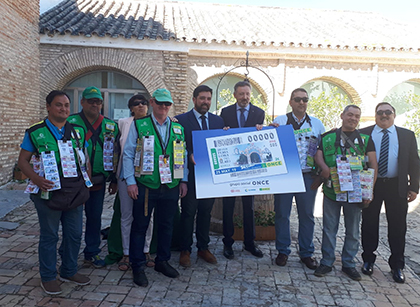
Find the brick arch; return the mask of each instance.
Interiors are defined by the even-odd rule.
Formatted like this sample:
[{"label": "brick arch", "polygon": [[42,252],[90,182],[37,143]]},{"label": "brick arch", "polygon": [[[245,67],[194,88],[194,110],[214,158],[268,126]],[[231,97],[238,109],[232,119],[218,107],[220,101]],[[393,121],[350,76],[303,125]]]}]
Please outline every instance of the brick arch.
[{"label": "brick arch", "polygon": [[141,82],[150,93],[157,89],[166,87],[162,76],[139,57],[121,50],[102,48],[83,48],[67,53],[52,61],[41,71],[41,100],[52,90],[57,89],[63,89],[65,85],[80,76],[87,73],[99,70],[111,70],[127,74]]},{"label": "brick arch", "polygon": [[361,105],[362,101],[357,91],[348,83],[338,78],[329,76],[324,76],[320,77],[314,78],[306,82],[307,83],[313,82],[316,81],[323,81],[331,83],[336,85],[342,89],[353,102],[353,103],[357,105]]}]

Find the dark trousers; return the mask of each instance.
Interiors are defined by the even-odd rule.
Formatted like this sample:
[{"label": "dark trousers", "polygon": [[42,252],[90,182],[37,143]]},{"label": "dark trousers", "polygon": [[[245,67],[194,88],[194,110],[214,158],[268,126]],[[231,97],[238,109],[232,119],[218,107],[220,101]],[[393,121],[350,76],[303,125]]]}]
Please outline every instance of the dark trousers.
[{"label": "dark trousers", "polygon": [[166,185],[162,185],[157,189],[148,189],[148,213],[145,217],[145,195],[146,187],[141,184],[137,184],[139,192],[138,197],[133,203],[133,219],[130,236],[130,246],[129,253],[133,271],[139,270],[146,262],[146,258],[143,252],[146,232],[149,225],[151,211],[154,209],[155,223],[154,227],[157,227],[157,256],[154,262],[164,261],[168,261],[171,256],[170,250],[172,237],[174,216],[178,207],[179,191],[179,186],[169,189]]},{"label": "dark trousers", "polygon": [[[243,214],[244,241],[245,247],[251,247],[254,245],[255,233],[254,210],[254,196],[242,196]],[[229,247],[233,245],[234,241],[232,237],[234,233],[234,228],[233,217],[235,202],[235,197],[224,197],[223,200],[223,233],[224,237],[223,241],[224,245],[229,246]]]},{"label": "dark trousers", "polygon": [[362,211],[362,243],[363,251],[362,255],[364,262],[375,262],[376,256],[374,253],[378,247],[379,235],[379,219],[382,203],[385,202],[386,215],[388,226],[388,240],[391,251],[391,255],[388,262],[392,269],[403,269],[405,264],[404,255],[405,246],[406,224],[406,219],[408,207],[407,199],[399,196],[398,191],[398,178],[384,179],[378,178],[374,188],[374,198],[368,207]]},{"label": "dark trousers", "polygon": [[188,192],[186,196],[181,199],[181,250],[191,252],[191,247],[193,243],[194,219],[197,213],[196,222],[196,232],[197,246],[198,250],[207,250],[209,242],[210,242],[209,231],[211,217],[211,213],[214,202],[214,198],[202,199],[196,199],[196,192],[194,183],[188,186]]}]

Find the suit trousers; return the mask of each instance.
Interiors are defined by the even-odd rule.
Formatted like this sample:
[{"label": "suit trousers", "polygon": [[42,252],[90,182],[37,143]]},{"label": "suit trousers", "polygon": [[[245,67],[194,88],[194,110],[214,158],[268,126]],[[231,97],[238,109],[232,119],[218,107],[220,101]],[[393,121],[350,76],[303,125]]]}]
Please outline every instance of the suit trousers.
[{"label": "suit trousers", "polygon": [[182,207],[181,216],[181,251],[187,251],[191,252],[191,247],[193,243],[194,220],[196,215],[196,228],[197,250],[207,250],[209,242],[210,242],[209,231],[211,217],[211,213],[214,202],[214,198],[201,199],[197,199],[196,194],[195,185],[192,181],[193,184],[189,184],[187,195],[181,199],[181,209]]},{"label": "suit trousers", "polygon": [[404,256],[406,229],[407,231],[406,219],[408,208],[408,204],[407,199],[399,196],[398,189],[398,177],[389,179],[378,178],[374,188],[374,198],[368,207],[362,211],[362,244],[363,250],[362,257],[365,262],[375,262],[376,256],[374,253],[377,250],[379,238],[379,229],[380,213],[383,201],[385,204],[386,216],[388,224],[388,240],[391,251],[391,255],[388,261],[391,269],[403,269],[405,264]]},{"label": "suit trousers", "polygon": [[[243,216],[244,238],[244,245],[250,248],[254,246],[255,232],[254,205],[254,196],[242,196]],[[235,202],[235,197],[224,197],[223,200],[223,233],[224,237],[223,241],[224,245],[229,246],[229,247],[233,245],[234,241],[232,237],[234,233],[234,228],[233,217]]]}]

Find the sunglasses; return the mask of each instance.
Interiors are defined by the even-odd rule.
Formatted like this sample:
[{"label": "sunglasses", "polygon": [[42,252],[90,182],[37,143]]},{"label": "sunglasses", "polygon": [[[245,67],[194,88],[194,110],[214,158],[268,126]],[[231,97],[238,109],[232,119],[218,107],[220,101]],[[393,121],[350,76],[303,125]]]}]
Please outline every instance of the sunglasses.
[{"label": "sunglasses", "polygon": [[141,104],[142,105],[147,105],[147,101],[143,100],[142,101],[138,100],[137,100],[133,102],[132,105],[133,106],[137,106]]},{"label": "sunglasses", "polygon": [[384,110],[386,111],[382,110],[378,110],[376,113],[377,115],[382,116],[384,114],[388,116],[394,113],[393,111],[389,110]]},{"label": "sunglasses", "polygon": [[172,105],[172,103],[170,102],[160,102],[156,100],[155,99],[155,103],[160,106],[164,105],[164,106],[168,107]]},{"label": "sunglasses", "polygon": [[294,102],[299,103],[300,101],[304,101],[302,102],[307,103],[309,101],[308,97],[294,97],[293,100]]},{"label": "sunglasses", "polygon": [[103,101],[99,99],[88,99],[86,100],[88,104],[92,105],[96,104],[97,105],[102,105]]}]

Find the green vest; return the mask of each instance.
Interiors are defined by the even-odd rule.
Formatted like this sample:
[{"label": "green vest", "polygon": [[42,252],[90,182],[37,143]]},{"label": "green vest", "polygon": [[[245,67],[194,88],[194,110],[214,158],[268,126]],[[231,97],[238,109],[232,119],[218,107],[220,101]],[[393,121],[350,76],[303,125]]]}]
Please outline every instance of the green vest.
[{"label": "green vest", "polygon": [[[140,140],[143,136],[152,135],[154,136],[154,170],[153,174],[149,175],[141,175],[140,177],[136,177],[136,180],[140,183],[151,189],[155,189],[159,188],[161,184],[159,170],[159,156],[165,154],[170,156],[170,166],[172,177],[172,182],[167,184],[166,184],[169,188],[173,188],[177,186],[181,179],[173,179],[173,165],[174,161],[173,148],[173,142],[177,140],[184,141],[184,130],[182,126],[178,123],[170,122],[168,143],[165,151],[160,140],[160,136],[159,136],[152,118],[148,116],[143,118],[135,120],[135,123]],[[173,132],[175,130],[181,131],[181,134]]]},{"label": "green vest", "polygon": [[[89,146],[87,147],[92,170],[92,176],[102,174],[106,177],[112,173],[104,170],[103,155],[103,150],[104,138],[107,133],[112,134],[114,138],[114,152],[117,145],[118,125],[113,121],[105,117],[104,117],[100,126],[99,127],[99,140],[96,140],[94,134],[88,141]],[[74,123],[83,127],[87,132],[89,131],[88,126],[83,119],[82,111],[81,113],[71,115],[68,119],[69,123]],[[116,166],[117,164],[114,158],[114,173],[116,170]]]},{"label": "green vest", "polygon": [[[30,139],[35,148],[37,148],[38,154],[42,152],[50,151],[54,151],[57,164],[61,177],[62,175],[62,171],[61,166],[59,149],[57,141],[48,127],[44,120],[30,127],[27,131],[30,137]],[[78,148],[84,148],[85,138],[85,130],[81,127],[67,122],[65,128],[65,136],[71,139],[72,143],[74,149]],[[71,128],[73,128],[79,139],[79,143],[77,140],[71,133]],[[76,150],[74,152],[75,161],[78,161]]]},{"label": "green vest", "polygon": [[[337,154],[342,154],[341,149],[336,143],[337,135],[337,130],[331,130],[322,136],[321,144],[323,152],[324,160],[327,166],[331,168],[337,166],[336,162],[336,158]],[[360,134],[359,132],[361,138],[363,142],[363,147],[362,144],[354,144],[361,154],[365,155],[367,146],[369,139],[370,135]],[[324,183],[323,188],[324,195],[331,199],[335,201],[336,199],[336,195],[332,186],[330,188]],[[356,153],[354,149],[350,146],[350,151],[352,155]]]}]

